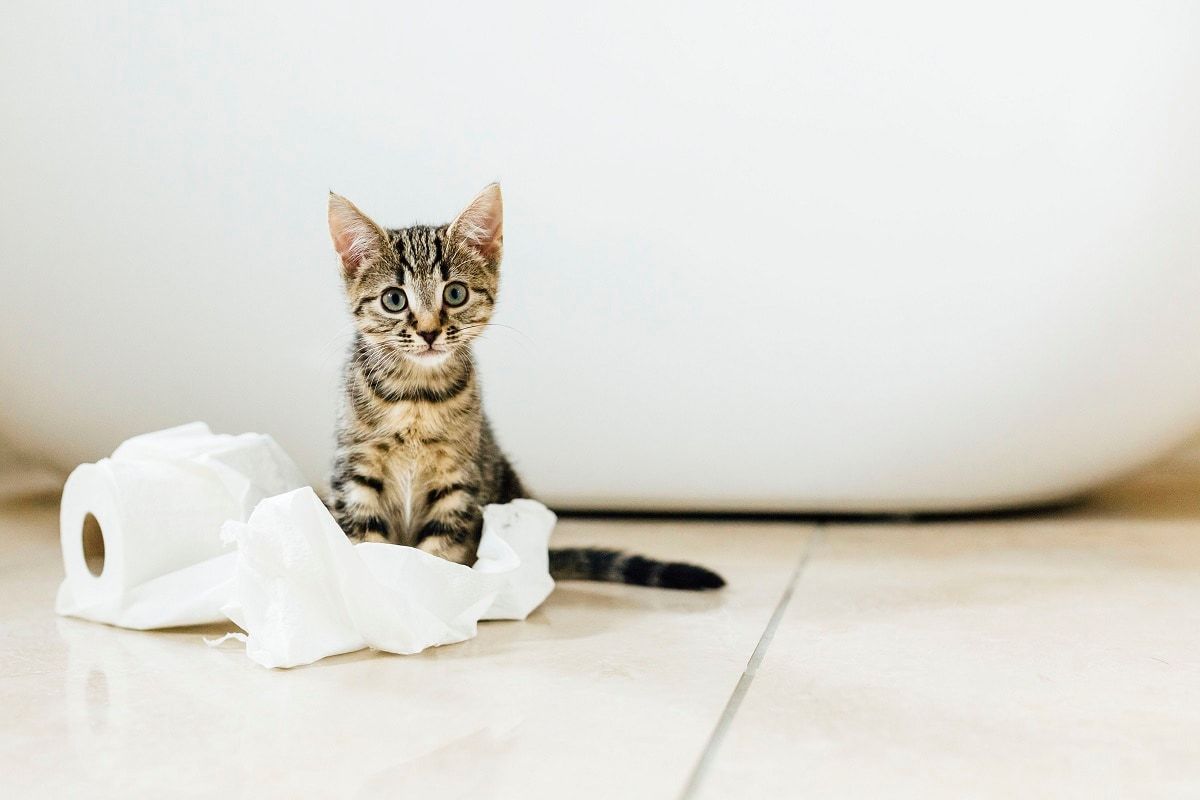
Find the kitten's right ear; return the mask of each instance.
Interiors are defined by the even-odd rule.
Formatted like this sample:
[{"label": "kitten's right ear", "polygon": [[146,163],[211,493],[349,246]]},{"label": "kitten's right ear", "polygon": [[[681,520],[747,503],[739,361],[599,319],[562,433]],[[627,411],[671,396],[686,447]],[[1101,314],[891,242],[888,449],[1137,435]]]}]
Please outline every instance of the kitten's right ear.
[{"label": "kitten's right ear", "polygon": [[387,237],[383,230],[346,198],[330,192],[328,210],[329,227],[333,242],[341,260],[343,275],[346,280],[353,279],[359,272],[364,264],[371,256],[380,253],[387,241]]}]

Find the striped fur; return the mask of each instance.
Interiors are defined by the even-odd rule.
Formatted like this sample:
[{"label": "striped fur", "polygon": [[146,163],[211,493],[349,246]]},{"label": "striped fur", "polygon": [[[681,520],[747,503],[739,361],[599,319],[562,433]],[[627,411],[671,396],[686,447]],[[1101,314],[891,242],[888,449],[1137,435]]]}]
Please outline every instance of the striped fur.
[{"label": "striped fur", "polygon": [[[487,186],[450,225],[382,229],[344,198],[330,194],[329,220],[357,333],[344,369],[344,390],[329,504],[342,528],[351,539],[406,544],[465,565],[474,561],[482,527],[482,507],[529,495],[497,443],[482,408],[479,382],[469,345],[488,326],[497,298],[502,247],[502,202],[498,185]],[[598,549],[551,550],[551,573],[558,579],[602,580],[686,589],[716,588],[724,584],[720,577],[702,568]]]},{"label": "striped fur", "polygon": [[559,580],[576,579],[613,582],[678,589],[715,589],[724,586],[724,580],[717,574],[703,567],[685,563],[660,561],[615,550],[596,548],[569,548],[550,550],[550,566],[553,576]]}]

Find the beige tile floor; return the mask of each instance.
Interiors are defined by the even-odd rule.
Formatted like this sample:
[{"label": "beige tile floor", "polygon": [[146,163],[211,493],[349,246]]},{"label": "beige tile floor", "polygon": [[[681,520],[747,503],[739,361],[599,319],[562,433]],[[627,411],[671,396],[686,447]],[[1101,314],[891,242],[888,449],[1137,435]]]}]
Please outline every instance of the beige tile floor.
[{"label": "beige tile floor", "polygon": [[474,641],[408,657],[355,653],[291,671],[264,671],[233,647],[210,649],[195,629],[140,634],[56,617],[50,607],[60,573],[54,503],[9,500],[0,514],[0,797],[396,797],[435,798],[1144,797],[1200,797],[1200,457],[1175,459],[1068,512],[998,519],[906,524],[564,520],[555,538],[558,543],[600,543],[695,559],[722,570],[731,585],[719,594],[696,595],[616,586],[563,584],[528,621],[487,623]]}]

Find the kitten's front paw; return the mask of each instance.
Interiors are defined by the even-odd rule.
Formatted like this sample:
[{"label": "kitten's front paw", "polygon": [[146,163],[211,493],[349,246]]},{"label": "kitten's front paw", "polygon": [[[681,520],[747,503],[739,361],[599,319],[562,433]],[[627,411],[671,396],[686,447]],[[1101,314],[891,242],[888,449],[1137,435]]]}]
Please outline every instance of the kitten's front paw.
[{"label": "kitten's front paw", "polygon": [[471,554],[468,547],[464,544],[451,541],[447,536],[430,536],[418,543],[417,548],[425,552],[456,563],[465,564]]}]

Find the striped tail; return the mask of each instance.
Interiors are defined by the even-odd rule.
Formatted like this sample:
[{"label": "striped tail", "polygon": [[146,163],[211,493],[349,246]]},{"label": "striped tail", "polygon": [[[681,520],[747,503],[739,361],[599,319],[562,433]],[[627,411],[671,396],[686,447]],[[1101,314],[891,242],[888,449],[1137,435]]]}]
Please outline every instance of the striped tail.
[{"label": "striped tail", "polygon": [[588,580],[687,590],[717,589],[725,585],[724,579],[719,575],[703,567],[685,563],[661,561],[616,550],[596,548],[549,549],[550,573],[555,580]]}]

